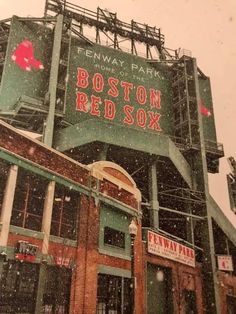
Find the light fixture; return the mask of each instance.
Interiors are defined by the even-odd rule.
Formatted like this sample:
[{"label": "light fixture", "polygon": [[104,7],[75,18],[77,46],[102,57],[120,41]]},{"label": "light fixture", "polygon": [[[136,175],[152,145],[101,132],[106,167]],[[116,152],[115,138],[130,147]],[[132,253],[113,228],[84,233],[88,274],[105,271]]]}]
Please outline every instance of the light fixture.
[{"label": "light fixture", "polygon": [[129,232],[130,236],[135,238],[137,234],[138,228],[133,218],[129,226]]},{"label": "light fixture", "polygon": [[163,282],[164,280],[164,272],[163,271],[159,269],[156,273],[156,278],[158,282]]}]

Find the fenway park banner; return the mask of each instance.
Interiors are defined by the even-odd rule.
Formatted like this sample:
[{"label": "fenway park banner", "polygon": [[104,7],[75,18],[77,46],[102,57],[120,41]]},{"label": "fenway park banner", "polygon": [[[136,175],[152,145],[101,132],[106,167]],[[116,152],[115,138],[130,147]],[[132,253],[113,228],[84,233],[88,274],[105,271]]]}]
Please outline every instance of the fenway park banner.
[{"label": "fenway park banner", "polygon": [[184,264],[188,265],[192,267],[195,267],[195,254],[194,250],[190,248],[175,241],[169,239],[159,234],[149,231],[148,230],[147,245],[147,249],[149,253],[163,257]]}]

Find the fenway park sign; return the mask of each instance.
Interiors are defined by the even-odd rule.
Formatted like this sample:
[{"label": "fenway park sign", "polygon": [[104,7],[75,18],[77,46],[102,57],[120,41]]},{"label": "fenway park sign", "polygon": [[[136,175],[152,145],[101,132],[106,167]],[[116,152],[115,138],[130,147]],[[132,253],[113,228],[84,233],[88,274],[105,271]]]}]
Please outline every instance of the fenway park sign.
[{"label": "fenway park sign", "polygon": [[147,249],[149,253],[173,260],[180,263],[188,265],[192,267],[195,267],[195,254],[194,250],[190,248],[175,241],[169,239],[159,234],[149,231],[148,232],[148,238]]}]

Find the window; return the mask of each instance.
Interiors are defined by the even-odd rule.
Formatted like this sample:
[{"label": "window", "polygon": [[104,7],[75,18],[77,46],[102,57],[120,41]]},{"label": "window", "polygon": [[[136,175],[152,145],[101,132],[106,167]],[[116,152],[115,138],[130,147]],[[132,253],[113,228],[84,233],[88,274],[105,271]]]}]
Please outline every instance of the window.
[{"label": "window", "polygon": [[110,245],[124,249],[125,247],[125,233],[114,229],[106,226],[104,229],[104,244],[106,244]]},{"label": "window", "polygon": [[48,184],[48,181],[41,177],[38,177],[30,173],[20,169],[18,174],[15,193],[14,198],[12,215],[11,220],[11,224],[21,227],[38,231],[41,231],[42,219],[46,189]]},{"label": "window", "polygon": [[236,296],[232,295],[227,295],[227,314],[232,314],[236,313]]},{"label": "window", "polygon": [[196,299],[196,295],[195,291],[190,291],[186,290],[184,291],[185,307],[185,313],[188,314],[197,314],[197,308]]},{"label": "window", "polygon": [[98,277],[97,300],[97,314],[105,314],[109,313],[116,314],[131,314],[130,301],[130,293],[131,293],[130,289],[131,279],[127,278],[103,274],[99,274]]},{"label": "window", "polygon": [[56,185],[53,208],[52,217],[51,230],[50,234],[57,236],[74,240],[76,240],[76,230],[78,213],[79,197],[79,193],[61,185]]},{"label": "window", "polygon": [[35,304],[36,300],[36,292],[38,281],[38,276],[39,272],[37,264],[26,263],[22,263],[17,261],[11,261],[4,263],[2,275],[0,285],[0,314],[11,313],[34,313]]},{"label": "window", "polygon": [[9,170],[9,166],[3,161],[1,159],[0,164],[0,214],[1,216],[1,211],[4,195],[5,188],[8,174]]},{"label": "window", "polygon": [[47,279],[46,283],[45,292],[46,292],[43,297],[43,304],[44,308],[43,313],[52,314],[59,314],[57,313],[65,314],[69,314],[70,293],[71,281],[71,269],[63,267],[48,266],[47,273]]}]

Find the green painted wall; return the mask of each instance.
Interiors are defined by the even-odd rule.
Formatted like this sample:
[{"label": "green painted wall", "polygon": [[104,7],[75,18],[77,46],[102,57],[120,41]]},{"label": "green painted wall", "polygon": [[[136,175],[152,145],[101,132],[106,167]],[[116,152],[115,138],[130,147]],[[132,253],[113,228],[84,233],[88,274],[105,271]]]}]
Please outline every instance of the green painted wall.
[{"label": "green painted wall", "polygon": [[[156,63],[155,67],[145,61],[145,59],[113,49],[94,44],[92,45],[80,42],[78,39],[72,38],[70,58],[67,96],[65,116],[65,120],[73,124],[90,119],[101,119],[127,127],[131,127],[136,129],[154,132],[159,132],[158,126],[166,133],[172,134],[172,127],[170,122],[173,113],[171,109],[171,87],[169,79],[169,74],[166,67]],[[157,105],[151,106],[150,97],[150,89],[159,90],[161,94],[161,100],[160,104],[161,108]],[[100,89],[94,88],[93,80],[95,72],[101,74],[104,81],[104,87]],[[81,68],[87,71],[88,79],[86,75],[87,87],[81,82],[77,84],[78,80],[77,77],[78,73],[83,73],[77,68]],[[77,92],[86,94],[87,101],[84,106],[80,103],[76,111],[76,104]],[[134,84],[130,88],[129,96],[125,97],[125,87],[120,85],[122,81]],[[123,122],[126,116],[124,106],[131,106],[127,109],[132,117],[127,118],[134,121],[130,125]],[[136,95],[137,90],[143,96],[146,90],[147,97],[143,104],[139,104]],[[105,99],[114,103],[114,105],[106,105],[110,114],[105,115]],[[98,97],[95,111],[93,108],[91,95]],[[112,88],[108,82],[109,76],[116,80]],[[161,114],[157,124],[152,120]],[[142,122],[140,127],[137,122],[137,114]],[[115,109],[115,114],[112,113],[111,107]],[[118,96],[113,96],[117,94],[118,89]]]},{"label": "green painted wall", "polygon": [[[131,219],[128,215],[113,207],[106,206],[103,202],[101,205],[100,216],[100,224],[99,245],[99,249],[100,251],[111,255],[118,256],[123,257],[121,258],[130,257],[130,244],[129,225],[131,221]],[[110,245],[104,244],[104,229],[106,226],[125,233],[125,249],[120,248]]]},{"label": "green painted wall", "polygon": [[[9,111],[13,110],[17,101],[20,96],[25,95],[31,97],[44,99],[45,94],[48,88],[48,81],[50,69],[52,45],[53,42],[52,31],[41,25],[28,21],[21,21],[15,16],[13,16],[11,24],[10,33],[6,57],[0,89],[0,110],[5,111]],[[27,40],[31,41],[34,49],[34,56],[38,61],[39,59],[45,68],[42,70],[33,69],[30,71],[24,71],[12,61],[11,57],[17,46],[24,40]]]}]

